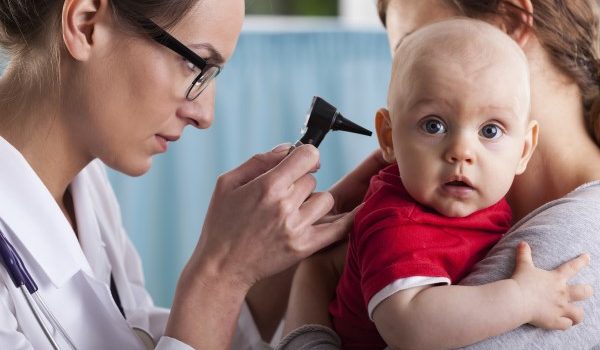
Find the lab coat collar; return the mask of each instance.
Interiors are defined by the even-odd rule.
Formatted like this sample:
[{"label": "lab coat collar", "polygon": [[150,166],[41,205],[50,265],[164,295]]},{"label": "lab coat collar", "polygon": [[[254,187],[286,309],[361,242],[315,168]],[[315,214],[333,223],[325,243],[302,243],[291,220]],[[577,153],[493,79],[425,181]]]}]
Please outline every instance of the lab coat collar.
[{"label": "lab coat collar", "polygon": [[[8,236],[35,278],[35,271],[43,271],[55,287],[59,288],[81,269],[91,275],[91,269],[71,226],[51,194],[23,156],[8,142],[0,136],[0,163],[2,167],[0,174],[0,217],[12,232],[4,232]],[[36,263],[36,267],[30,266],[32,261]]]},{"label": "lab coat collar", "polygon": [[90,266],[93,271],[95,277],[107,285],[111,284],[110,283],[111,265],[107,255],[105,242],[102,240],[101,230],[94,207],[88,181],[83,173],[74,179],[70,187],[71,192],[75,206],[75,213],[79,235],[79,243]]}]

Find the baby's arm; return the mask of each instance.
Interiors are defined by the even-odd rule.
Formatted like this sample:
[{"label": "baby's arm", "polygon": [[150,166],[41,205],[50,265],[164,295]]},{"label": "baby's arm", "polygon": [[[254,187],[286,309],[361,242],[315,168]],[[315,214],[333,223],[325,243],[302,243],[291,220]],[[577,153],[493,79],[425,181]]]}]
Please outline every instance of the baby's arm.
[{"label": "baby's arm", "polygon": [[284,322],[284,330],[283,335],[287,335],[291,331],[296,329],[306,324],[320,324],[331,328],[331,322],[328,311],[328,305],[335,295],[335,291],[339,276],[342,271],[347,248],[347,242],[341,242],[302,261],[295,273]]},{"label": "baby's arm", "polygon": [[374,309],[373,318],[382,337],[392,349],[447,349],[461,347],[506,332],[526,323],[549,329],[566,329],[582,320],[583,310],[572,303],[589,297],[593,293],[590,285],[567,285],[567,281],[589,262],[589,255],[582,255],[549,272],[533,266],[530,248],[523,242],[517,248],[516,265],[515,270],[511,278],[479,286],[460,286],[418,287],[398,292],[385,300]]}]

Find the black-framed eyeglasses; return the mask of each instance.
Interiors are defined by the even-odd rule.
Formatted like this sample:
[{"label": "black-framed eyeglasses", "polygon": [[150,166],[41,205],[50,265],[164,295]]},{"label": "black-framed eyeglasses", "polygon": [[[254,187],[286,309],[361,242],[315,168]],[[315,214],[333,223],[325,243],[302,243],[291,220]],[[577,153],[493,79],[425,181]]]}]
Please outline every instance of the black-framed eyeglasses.
[{"label": "black-framed eyeglasses", "polygon": [[146,18],[138,20],[138,24],[148,33],[153,40],[177,53],[200,70],[200,72],[194,79],[191,84],[187,89],[185,98],[191,101],[196,99],[208,86],[213,79],[218,76],[221,71],[221,66],[210,64],[204,59],[178,40],[172,36],[158,25],[151,20]]}]

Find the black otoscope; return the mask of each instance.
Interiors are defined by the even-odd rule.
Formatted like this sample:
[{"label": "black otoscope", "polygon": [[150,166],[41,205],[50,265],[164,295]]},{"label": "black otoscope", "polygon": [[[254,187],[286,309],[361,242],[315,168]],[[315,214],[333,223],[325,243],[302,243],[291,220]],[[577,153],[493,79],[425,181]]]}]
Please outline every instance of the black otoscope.
[{"label": "black otoscope", "polygon": [[338,130],[371,136],[372,132],[356,124],[342,116],[336,108],[318,96],[313,97],[311,106],[307,114],[307,118],[304,126],[302,130],[303,135],[294,145],[290,150],[303,144],[311,144],[318,147],[326,135],[331,130],[335,131]]}]

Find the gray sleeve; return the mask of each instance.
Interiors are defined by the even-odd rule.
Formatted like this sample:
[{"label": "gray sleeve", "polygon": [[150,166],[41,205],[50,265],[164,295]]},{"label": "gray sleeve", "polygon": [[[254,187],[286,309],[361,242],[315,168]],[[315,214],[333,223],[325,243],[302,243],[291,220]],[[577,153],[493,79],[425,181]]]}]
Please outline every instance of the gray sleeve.
[{"label": "gray sleeve", "polygon": [[336,350],[341,349],[341,341],[335,332],[329,328],[321,325],[304,325],[286,336],[275,349],[278,350],[307,350],[311,349],[318,350]]},{"label": "gray sleeve", "polygon": [[590,283],[595,291],[595,295],[588,300],[578,303],[583,307],[585,314],[584,322],[566,331],[552,331],[544,330],[527,325],[522,326],[512,331],[483,341],[465,348],[470,350],[507,349],[590,349],[600,343],[600,194],[599,185],[592,188],[581,191],[575,196],[572,194],[562,199],[550,203],[537,210],[516,225],[489,253],[487,257],[477,264],[471,273],[460,283],[466,285],[479,285],[510,277],[514,268],[515,248],[519,241],[527,241],[531,246],[535,265],[544,269],[552,269],[584,252],[591,253],[591,264],[580,272],[570,283]]}]

